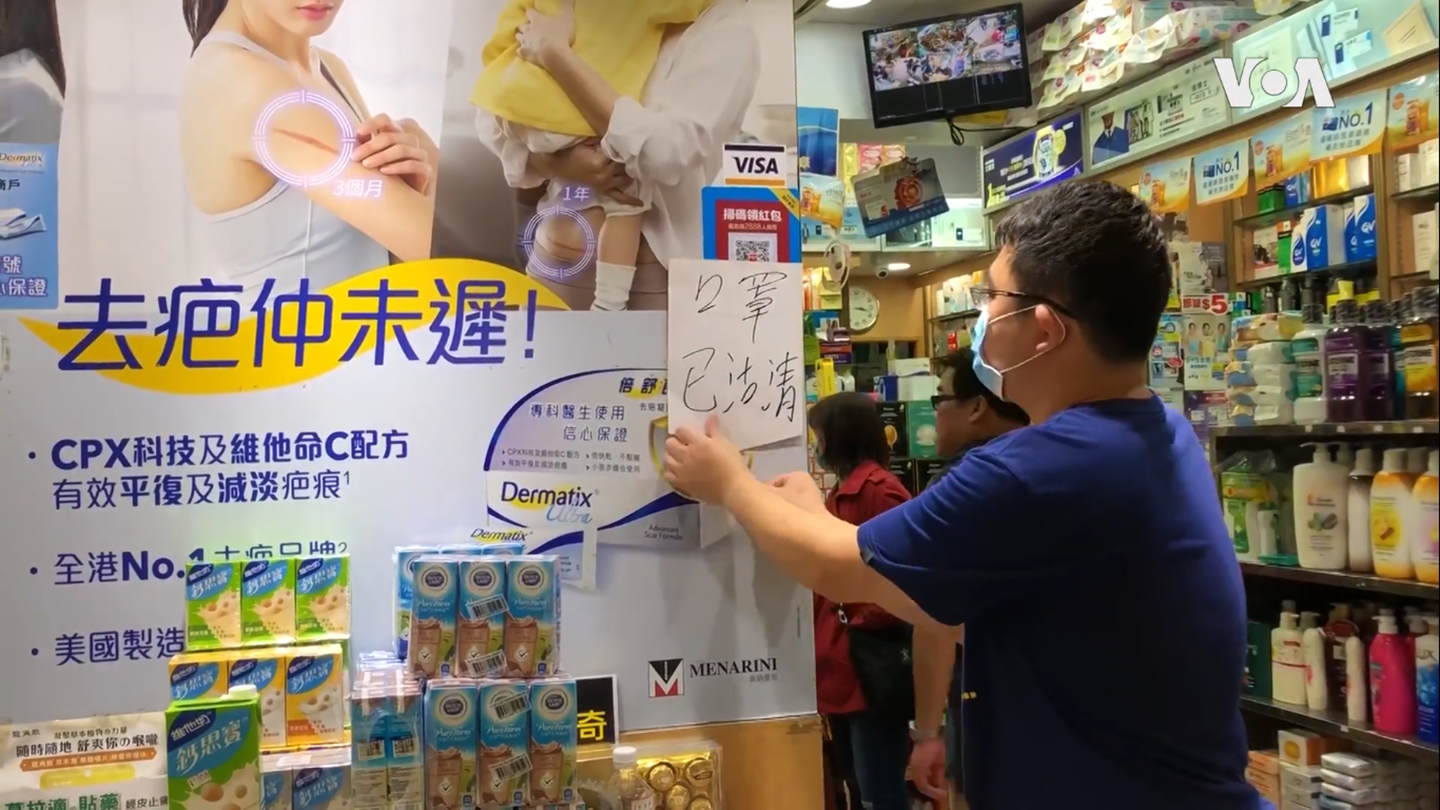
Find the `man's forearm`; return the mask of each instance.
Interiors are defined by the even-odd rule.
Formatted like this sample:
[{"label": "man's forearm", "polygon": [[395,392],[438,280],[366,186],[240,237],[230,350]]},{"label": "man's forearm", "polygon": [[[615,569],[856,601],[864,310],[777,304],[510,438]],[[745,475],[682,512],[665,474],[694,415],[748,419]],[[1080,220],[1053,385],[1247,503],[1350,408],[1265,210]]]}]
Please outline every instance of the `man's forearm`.
[{"label": "man's forearm", "polygon": [[764,484],[752,478],[747,477],[730,489],[722,505],[733,514],[739,524],[771,562],[802,585],[830,597],[840,597],[839,601],[867,601],[848,594],[825,593],[833,583],[831,572],[842,565],[847,556],[858,562],[859,554],[855,527],[825,512],[813,513],[793,505]]},{"label": "man's forearm", "polygon": [[956,655],[954,634],[933,631],[929,628],[916,626],[913,636],[913,674],[916,700],[915,707],[916,730],[929,734],[938,733],[951,685]]}]

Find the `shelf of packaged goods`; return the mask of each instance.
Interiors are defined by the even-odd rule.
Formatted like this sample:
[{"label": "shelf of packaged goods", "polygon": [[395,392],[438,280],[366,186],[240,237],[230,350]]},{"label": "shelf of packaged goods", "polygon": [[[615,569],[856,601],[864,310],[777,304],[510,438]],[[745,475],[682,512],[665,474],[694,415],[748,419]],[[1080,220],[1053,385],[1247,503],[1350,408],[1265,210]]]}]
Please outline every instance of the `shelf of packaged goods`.
[{"label": "shelf of packaged goods", "polygon": [[1263,228],[1280,222],[1298,218],[1303,211],[1329,204],[1335,204],[1353,201],[1355,198],[1372,192],[1373,188],[1368,186],[1361,188],[1316,198],[1294,206],[1256,214],[1238,218],[1234,220],[1235,225],[1247,228]]},{"label": "shelf of packaged goods", "polygon": [[1390,735],[1373,730],[1368,723],[1350,721],[1344,712],[1311,710],[1306,707],[1280,703],[1264,697],[1242,695],[1241,710],[1263,715],[1329,735],[1401,754],[1424,763],[1433,765],[1440,761],[1440,748],[1411,736]]},{"label": "shelf of packaged goods", "polygon": [[1427,200],[1433,203],[1440,199],[1440,185],[1434,184],[1427,185],[1395,193],[1391,195],[1392,199],[1397,200]]},{"label": "shelf of packaged goods", "polygon": [[938,323],[969,318],[977,317],[979,314],[978,310],[973,309],[950,313],[945,313],[930,317],[929,321],[933,323]]},{"label": "shelf of packaged goods", "polygon": [[1217,438],[1271,437],[1277,438],[1290,437],[1300,438],[1323,437],[1361,437],[1387,435],[1399,436],[1406,435],[1435,435],[1440,432],[1440,421],[1431,419],[1370,422],[1336,423],[1325,423],[1301,425],[1268,425],[1249,427],[1214,427],[1209,429],[1210,436]]},{"label": "shelf of packaged goods", "polygon": [[1242,573],[1246,575],[1323,585],[1373,593],[1380,593],[1429,601],[1440,601],[1440,586],[1422,583],[1416,581],[1388,579],[1368,574],[1361,574],[1343,571],[1326,571],[1248,562],[1240,562]]},{"label": "shelf of packaged goods", "polygon": [[1300,280],[1308,277],[1331,276],[1350,279],[1362,277],[1374,277],[1377,272],[1377,262],[1373,259],[1332,265],[1302,273],[1280,275],[1242,281],[1237,284],[1241,291],[1250,291],[1273,285],[1281,285],[1290,280]]}]

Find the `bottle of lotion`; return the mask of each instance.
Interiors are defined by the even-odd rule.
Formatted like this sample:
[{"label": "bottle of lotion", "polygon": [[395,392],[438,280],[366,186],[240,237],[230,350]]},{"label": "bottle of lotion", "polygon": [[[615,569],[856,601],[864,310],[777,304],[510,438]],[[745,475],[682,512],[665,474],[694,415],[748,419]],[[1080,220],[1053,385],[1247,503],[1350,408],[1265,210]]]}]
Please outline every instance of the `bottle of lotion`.
[{"label": "bottle of lotion", "polygon": [[1395,616],[1381,615],[1379,622],[1379,631],[1370,651],[1370,685],[1374,730],[1387,734],[1404,735],[1414,734],[1416,726],[1415,660],[1399,633]]},{"label": "bottle of lotion", "polygon": [[1306,443],[1315,450],[1312,462],[1296,465],[1293,470],[1294,525],[1299,563],[1302,568],[1320,570],[1345,570],[1348,563],[1348,485],[1349,468],[1332,460],[1327,444]]},{"label": "bottle of lotion", "polygon": [[1415,641],[1417,725],[1416,735],[1423,741],[1433,744],[1440,742],[1440,616],[1430,615],[1425,618],[1429,631]]},{"label": "bottle of lotion", "polygon": [[1391,448],[1384,451],[1382,469],[1375,477],[1372,485],[1370,505],[1370,535],[1375,572],[1382,577],[1397,579],[1413,579],[1414,571],[1407,542],[1406,524],[1410,519],[1412,480],[1405,470],[1406,448]]},{"label": "bottle of lotion", "polygon": [[1302,706],[1308,705],[1302,631],[1298,628],[1298,617],[1294,612],[1281,613],[1281,624],[1271,634],[1272,696],[1275,701]]},{"label": "bottle of lotion", "polygon": [[1429,450],[1426,472],[1417,479],[1412,491],[1410,520],[1406,527],[1409,537],[1407,542],[1415,571],[1416,580],[1429,584],[1440,584],[1440,450]]},{"label": "bottle of lotion", "polygon": [[1348,527],[1348,553],[1350,571],[1367,573],[1373,570],[1370,536],[1369,508],[1372,480],[1375,474],[1374,449],[1368,446],[1362,446],[1357,450],[1355,463],[1349,477],[1347,505]]},{"label": "bottle of lotion", "polygon": [[[1334,604],[1324,631],[1328,646],[1327,657],[1330,668],[1328,673],[1327,684],[1330,690],[1329,703],[1337,708],[1347,704],[1348,676],[1346,645],[1349,639],[1361,635],[1358,626],[1352,621],[1350,605],[1344,603]],[[1360,671],[1363,677],[1364,669]]]},{"label": "bottle of lotion", "polygon": [[1369,668],[1366,647],[1360,636],[1356,635],[1346,639],[1345,647],[1346,665],[1346,700],[1347,716],[1350,721],[1368,722],[1370,707]]},{"label": "bottle of lotion", "polygon": [[1428,448],[1422,447],[1414,447],[1407,450],[1406,461],[1406,470],[1409,475],[1418,477],[1426,472],[1427,468],[1427,461],[1429,452]]},{"label": "bottle of lotion", "polygon": [[1318,626],[1319,613],[1311,612],[1301,613],[1302,647],[1306,685],[1306,699],[1308,707],[1313,710],[1327,710],[1329,706],[1329,694],[1327,681],[1326,650],[1327,645],[1324,632]]}]

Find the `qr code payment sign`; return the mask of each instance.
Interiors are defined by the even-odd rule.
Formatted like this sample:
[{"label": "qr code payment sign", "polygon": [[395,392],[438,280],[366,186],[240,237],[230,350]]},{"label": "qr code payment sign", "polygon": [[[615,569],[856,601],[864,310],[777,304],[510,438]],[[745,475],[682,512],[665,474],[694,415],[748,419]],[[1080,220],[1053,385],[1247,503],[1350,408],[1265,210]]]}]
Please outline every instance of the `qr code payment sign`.
[{"label": "qr code payment sign", "polygon": [[734,261],[774,262],[777,243],[777,238],[775,234],[731,233],[729,237],[729,258]]}]

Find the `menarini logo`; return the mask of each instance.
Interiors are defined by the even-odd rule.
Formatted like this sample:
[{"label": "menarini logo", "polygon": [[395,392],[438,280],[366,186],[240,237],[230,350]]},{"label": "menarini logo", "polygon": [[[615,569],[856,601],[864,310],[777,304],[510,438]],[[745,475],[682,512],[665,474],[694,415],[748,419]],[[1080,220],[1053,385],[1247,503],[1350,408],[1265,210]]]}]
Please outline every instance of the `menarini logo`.
[{"label": "menarini logo", "polygon": [[666,659],[648,662],[649,670],[649,698],[656,698],[680,696],[684,694],[684,659]]}]

